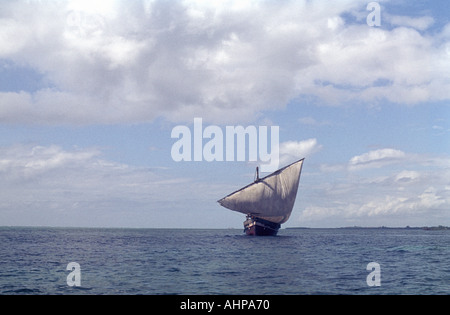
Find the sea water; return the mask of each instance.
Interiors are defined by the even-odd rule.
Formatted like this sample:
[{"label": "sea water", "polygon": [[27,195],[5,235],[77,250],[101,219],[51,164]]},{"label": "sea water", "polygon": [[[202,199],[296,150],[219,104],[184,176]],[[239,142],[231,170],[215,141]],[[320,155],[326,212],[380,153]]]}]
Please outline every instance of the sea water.
[{"label": "sea water", "polygon": [[[243,234],[241,230],[137,229],[49,228],[6,228],[0,228],[0,294],[192,294],[196,295],[229,294],[247,295],[286,294],[450,294],[450,231],[430,231],[415,229],[281,229],[277,237],[250,237]],[[367,268],[372,262],[379,266],[376,282],[371,282],[374,276],[372,268]],[[78,270],[67,268],[71,262],[79,266]],[[79,285],[74,285],[73,279],[79,280]]]}]

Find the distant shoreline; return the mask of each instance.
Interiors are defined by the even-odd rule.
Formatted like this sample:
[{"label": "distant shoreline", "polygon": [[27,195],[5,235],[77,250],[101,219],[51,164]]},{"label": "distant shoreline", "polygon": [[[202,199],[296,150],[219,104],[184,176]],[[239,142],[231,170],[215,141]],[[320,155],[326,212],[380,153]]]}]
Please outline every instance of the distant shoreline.
[{"label": "distant shoreline", "polygon": [[[0,229],[13,229],[17,228],[28,229],[86,229],[115,230],[182,230],[241,230],[241,228],[230,227],[226,228],[177,228],[169,227],[165,228],[157,227],[159,228],[145,227],[76,227],[54,226],[0,226]],[[450,227],[446,226],[438,225],[440,226],[434,226],[412,227],[408,226],[404,227],[388,227],[384,226],[378,227],[365,227],[359,226],[337,227],[333,227],[329,228],[325,227],[286,227],[281,229],[292,230],[315,230],[326,229],[343,230],[345,229],[350,230],[352,229],[357,230],[361,229],[374,230],[392,229],[419,230],[437,231],[444,230],[450,230]]]},{"label": "distant shoreline", "polygon": [[[378,227],[368,227],[354,226],[344,227],[330,228],[333,229],[396,229],[417,230],[428,230],[432,231],[443,230],[450,230],[450,227],[446,226],[438,225],[440,226],[433,226],[413,227],[408,226],[404,227],[388,227],[384,226]],[[321,228],[299,227],[298,227],[288,227],[285,229],[323,229]]]}]

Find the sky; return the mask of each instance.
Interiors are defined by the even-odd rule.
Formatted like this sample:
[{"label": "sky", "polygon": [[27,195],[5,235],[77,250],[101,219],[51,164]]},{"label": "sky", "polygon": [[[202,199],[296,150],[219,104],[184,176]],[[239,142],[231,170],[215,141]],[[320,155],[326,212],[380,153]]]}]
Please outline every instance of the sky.
[{"label": "sky", "polygon": [[[290,219],[284,227],[388,226],[392,227],[450,225],[450,29],[448,1],[377,1],[378,9],[367,9],[370,1],[349,0],[335,1],[148,0],[79,0],[75,1],[8,0],[0,2],[0,226],[128,227],[135,228],[242,228],[243,215],[220,207],[217,200],[253,181],[256,161],[174,161],[171,152],[176,139],[171,136],[175,126],[186,126],[193,131],[194,118],[202,118],[203,127],[216,126],[225,131],[227,126],[279,126],[280,167],[305,157],[297,199]],[[377,26],[368,22],[376,13],[380,19]]]}]

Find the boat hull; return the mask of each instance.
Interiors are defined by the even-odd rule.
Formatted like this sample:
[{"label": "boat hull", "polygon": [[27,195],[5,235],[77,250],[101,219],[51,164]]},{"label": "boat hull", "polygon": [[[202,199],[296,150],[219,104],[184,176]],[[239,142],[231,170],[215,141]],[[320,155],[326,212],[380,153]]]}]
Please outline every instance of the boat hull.
[{"label": "boat hull", "polygon": [[259,218],[251,217],[247,217],[247,219],[244,223],[244,231],[247,235],[256,236],[276,236],[280,227],[280,224],[275,223],[265,220]]}]

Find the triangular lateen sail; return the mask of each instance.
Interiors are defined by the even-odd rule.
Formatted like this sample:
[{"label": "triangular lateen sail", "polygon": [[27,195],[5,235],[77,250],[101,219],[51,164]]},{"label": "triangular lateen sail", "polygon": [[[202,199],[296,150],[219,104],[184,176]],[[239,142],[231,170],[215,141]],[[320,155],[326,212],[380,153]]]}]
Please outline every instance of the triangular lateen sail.
[{"label": "triangular lateen sail", "polygon": [[304,158],[279,170],[223,198],[218,201],[221,205],[231,210],[254,216],[276,223],[282,224],[288,220],[292,211],[295,202]]}]

